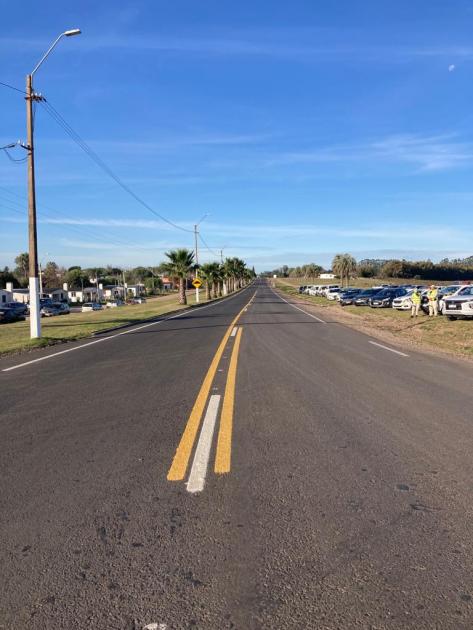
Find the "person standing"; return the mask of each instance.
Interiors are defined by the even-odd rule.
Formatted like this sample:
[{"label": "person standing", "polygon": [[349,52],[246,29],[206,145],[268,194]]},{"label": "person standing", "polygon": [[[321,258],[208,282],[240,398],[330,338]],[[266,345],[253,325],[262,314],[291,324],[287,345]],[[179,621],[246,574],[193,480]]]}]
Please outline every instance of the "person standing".
[{"label": "person standing", "polygon": [[435,285],[431,285],[427,295],[428,297],[429,315],[430,317],[438,315],[438,291]]},{"label": "person standing", "polygon": [[411,296],[412,307],[411,308],[411,318],[416,317],[418,317],[419,313],[419,310],[421,302],[421,295],[418,289],[416,288],[415,288]]}]

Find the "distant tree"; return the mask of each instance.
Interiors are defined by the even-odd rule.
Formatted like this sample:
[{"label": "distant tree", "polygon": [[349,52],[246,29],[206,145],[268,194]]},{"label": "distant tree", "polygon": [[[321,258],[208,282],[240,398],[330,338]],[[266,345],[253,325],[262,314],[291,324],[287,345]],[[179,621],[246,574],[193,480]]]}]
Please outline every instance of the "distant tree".
[{"label": "distant tree", "polygon": [[81,289],[85,286],[90,286],[89,275],[80,267],[76,266],[68,269],[64,276],[64,280],[68,285],[69,289]]},{"label": "distant tree", "polygon": [[14,274],[21,286],[27,286],[29,278],[29,254],[25,252],[26,253],[21,253],[15,258],[15,262],[16,266],[14,272]]},{"label": "distant tree", "polygon": [[46,265],[42,271],[42,278],[43,288],[47,288],[51,289],[60,287],[65,276],[64,270],[59,267],[55,262],[51,261],[46,264]]},{"label": "distant tree", "polygon": [[3,271],[0,271],[0,288],[5,290],[7,282],[8,283],[12,283],[15,287],[18,283],[14,275],[9,269],[8,266],[4,267]]}]

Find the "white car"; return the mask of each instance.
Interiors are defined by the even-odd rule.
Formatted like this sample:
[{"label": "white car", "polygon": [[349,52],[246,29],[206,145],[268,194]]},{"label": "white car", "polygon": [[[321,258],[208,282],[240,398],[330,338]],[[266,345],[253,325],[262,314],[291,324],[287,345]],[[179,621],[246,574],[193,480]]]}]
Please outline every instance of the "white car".
[{"label": "white car", "polygon": [[404,311],[406,310],[410,310],[412,306],[412,302],[411,297],[414,290],[410,289],[407,294],[398,297],[393,300],[392,304],[392,308],[398,310]]},{"label": "white car", "polygon": [[439,288],[438,304],[439,313],[444,314],[445,300],[447,298],[459,295],[462,295],[463,290],[468,289],[470,285],[460,284],[456,284],[450,285],[443,287]]},{"label": "white car", "polygon": [[461,291],[450,297],[446,297],[444,301],[444,307],[443,312],[449,320],[455,320],[461,318],[473,318],[473,285],[469,286],[463,286]]},{"label": "white car", "polygon": [[325,293],[326,298],[331,301],[332,301],[336,300],[339,295],[341,291],[340,287],[335,287],[328,289]]},{"label": "white car", "polygon": [[320,295],[327,297],[328,296],[328,292],[333,289],[340,289],[339,285],[331,284],[333,285],[325,285],[320,291]]},{"label": "white car", "polygon": [[84,312],[89,312],[93,311],[102,310],[102,305],[98,303],[94,303],[90,302],[91,303],[83,303],[81,311]]},{"label": "white car", "polygon": [[114,300],[106,302],[106,308],[113,308],[125,305],[123,301],[119,300]]}]

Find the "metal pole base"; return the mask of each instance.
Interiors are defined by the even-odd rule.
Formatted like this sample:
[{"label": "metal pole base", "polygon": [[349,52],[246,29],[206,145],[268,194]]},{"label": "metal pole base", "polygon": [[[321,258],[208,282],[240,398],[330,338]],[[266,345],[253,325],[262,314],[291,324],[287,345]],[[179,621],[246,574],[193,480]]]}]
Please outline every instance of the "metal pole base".
[{"label": "metal pole base", "polygon": [[29,277],[29,289],[30,311],[30,338],[32,339],[41,337],[41,319],[40,306],[39,283],[39,279],[36,277]]}]

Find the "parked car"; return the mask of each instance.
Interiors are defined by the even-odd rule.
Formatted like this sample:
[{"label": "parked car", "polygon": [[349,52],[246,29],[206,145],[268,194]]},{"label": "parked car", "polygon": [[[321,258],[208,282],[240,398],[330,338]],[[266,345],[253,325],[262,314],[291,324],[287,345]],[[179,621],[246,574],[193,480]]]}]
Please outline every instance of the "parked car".
[{"label": "parked car", "polygon": [[5,324],[25,320],[25,315],[13,309],[2,306],[0,309],[0,324]]},{"label": "parked car", "polygon": [[59,302],[61,303],[54,303],[55,307],[56,305],[60,311],[61,316],[62,315],[69,314],[70,312],[70,308],[68,303],[64,302]]},{"label": "parked car", "polygon": [[305,291],[307,287],[307,285],[302,285],[300,286],[299,286],[298,290],[299,294],[301,294],[305,293]]},{"label": "parked car", "polygon": [[124,306],[125,304],[123,301],[119,300],[112,300],[107,302],[106,303],[106,308],[115,308],[120,306]]},{"label": "parked car", "polygon": [[[444,314],[445,300],[446,298],[455,296],[461,294],[464,289],[468,289],[470,285],[460,284],[454,284],[443,287],[438,287],[438,312],[443,315]],[[423,294],[421,305],[421,308],[427,315],[429,311],[428,304],[428,288]]]},{"label": "parked car", "polygon": [[393,302],[396,298],[407,294],[407,290],[402,288],[388,288],[380,291],[369,299],[369,306],[373,308],[388,308],[392,307]]},{"label": "parked car", "polygon": [[57,304],[49,304],[51,305],[46,305],[42,307],[40,311],[41,317],[47,317],[58,316],[61,314],[60,309],[59,309]]},{"label": "parked car", "polygon": [[335,284],[329,284],[331,285],[326,285],[321,288],[320,291],[320,295],[327,297],[329,291],[333,289],[340,289],[339,285]]},{"label": "parked car", "polygon": [[53,303],[46,305],[41,308],[41,316],[57,316],[71,313],[70,312],[69,304],[61,302],[62,303]]},{"label": "parked car", "polygon": [[383,289],[377,288],[370,288],[362,291],[355,297],[354,304],[357,306],[365,306],[369,305],[369,300]]},{"label": "parked car", "polygon": [[338,295],[341,291],[342,289],[339,287],[335,288],[331,288],[329,289],[325,292],[325,296],[328,300],[332,301],[337,299]]},{"label": "parked car", "polygon": [[411,297],[414,290],[403,287],[407,290],[406,294],[395,298],[392,303],[392,308],[398,310],[405,311],[410,310],[412,306],[412,302]]},{"label": "parked car", "polygon": [[20,314],[21,315],[26,315],[28,311],[28,307],[27,304],[21,302],[11,301],[13,302],[8,302],[1,305],[1,308],[6,308],[11,309]]},{"label": "parked car", "polygon": [[455,320],[461,318],[473,318],[473,285],[471,286],[464,286],[460,292],[450,297],[445,298],[444,309],[444,313],[449,320]]},{"label": "parked car", "polygon": [[146,303],[146,298],[144,297],[138,296],[133,298],[129,301],[133,304],[139,304]]},{"label": "parked car", "polygon": [[88,303],[84,303],[82,306],[81,311],[84,312],[88,312],[102,310],[102,306],[100,303],[90,302]]},{"label": "parked car", "polygon": [[363,289],[352,288],[345,291],[339,293],[338,298],[341,306],[352,305],[357,297],[362,293]]}]

